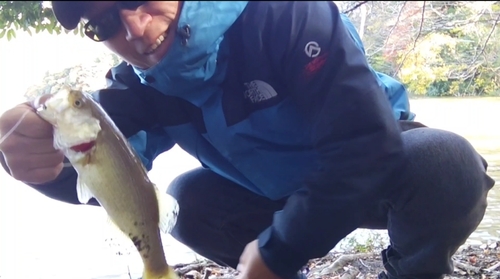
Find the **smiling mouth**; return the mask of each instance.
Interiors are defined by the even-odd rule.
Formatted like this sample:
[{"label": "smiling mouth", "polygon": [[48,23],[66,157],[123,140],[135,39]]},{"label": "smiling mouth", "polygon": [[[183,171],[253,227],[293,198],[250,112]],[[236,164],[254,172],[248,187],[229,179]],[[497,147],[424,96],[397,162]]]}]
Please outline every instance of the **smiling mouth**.
[{"label": "smiling mouth", "polygon": [[144,54],[149,55],[154,53],[158,48],[165,40],[167,38],[168,32],[168,31],[158,37],[155,42],[155,43],[150,46],[144,53]]}]

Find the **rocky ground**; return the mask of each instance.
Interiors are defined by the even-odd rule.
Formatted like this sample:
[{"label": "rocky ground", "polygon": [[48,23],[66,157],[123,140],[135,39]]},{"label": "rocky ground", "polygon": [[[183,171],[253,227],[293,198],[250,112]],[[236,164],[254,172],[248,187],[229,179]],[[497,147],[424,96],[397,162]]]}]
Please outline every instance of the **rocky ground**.
[{"label": "rocky ground", "polygon": [[[310,261],[303,271],[309,279],[369,279],[376,278],[383,269],[379,252],[357,253],[333,253],[333,252],[324,257]],[[487,279],[500,278],[500,242],[496,242],[488,245],[471,245],[463,246],[453,257],[455,268],[453,274],[444,277],[448,279],[469,279],[476,278]],[[237,273],[234,269],[222,267],[210,261],[202,261],[194,263],[175,266],[176,271],[180,274],[182,279],[229,279],[236,278]]]}]

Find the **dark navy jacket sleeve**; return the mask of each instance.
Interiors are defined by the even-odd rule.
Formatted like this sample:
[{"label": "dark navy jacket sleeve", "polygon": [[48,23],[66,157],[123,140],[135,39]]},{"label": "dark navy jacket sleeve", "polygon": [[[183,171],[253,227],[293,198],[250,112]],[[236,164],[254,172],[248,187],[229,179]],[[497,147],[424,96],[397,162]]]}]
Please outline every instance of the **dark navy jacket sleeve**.
[{"label": "dark navy jacket sleeve", "polygon": [[275,68],[298,108],[314,127],[311,140],[320,157],[320,167],[305,180],[301,189],[291,195],[283,209],[275,214],[272,225],[260,234],[258,238],[261,255],[270,269],[283,278],[291,278],[309,259],[323,256],[349,233],[359,227],[376,200],[387,197],[397,183],[399,173],[406,165],[400,133],[388,100],[370,68],[362,51],[357,47],[342,22],[337,8],[333,2],[289,2],[262,4],[261,12],[266,30],[262,31],[263,42],[267,47]]},{"label": "dark navy jacket sleeve", "polygon": [[[156,117],[151,111],[148,106],[148,94],[159,94],[152,88],[142,85],[130,66],[122,63],[109,71],[107,75],[108,87],[93,94],[94,99],[98,101],[130,143],[138,155],[141,159],[147,170],[151,170],[153,161],[158,155],[174,146],[175,143],[169,138],[165,131],[156,125]],[[41,185],[30,185],[34,189],[51,198],[61,201],[74,204],[79,204],[76,191],[76,186],[77,172],[71,167],[66,167],[54,181]],[[98,205],[94,198],[88,204]]]}]

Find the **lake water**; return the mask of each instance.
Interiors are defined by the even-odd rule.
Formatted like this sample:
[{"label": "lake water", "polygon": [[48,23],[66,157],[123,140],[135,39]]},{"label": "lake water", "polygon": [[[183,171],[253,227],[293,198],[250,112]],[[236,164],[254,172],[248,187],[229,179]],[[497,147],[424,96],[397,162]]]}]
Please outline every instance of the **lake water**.
[{"label": "lake water", "polygon": [[[106,219],[101,209],[84,206],[74,206],[51,200],[12,179],[0,170],[0,278],[5,279],[29,278],[34,279],[60,279],[64,278],[83,279],[108,279],[129,278],[128,271],[132,272],[132,278],[138,278],[142,271],[142,265],[135,251],[115,246],[121,243],[105,241],[111,236],[105,223]],[[500,98],[483,98],[481,99],[416,99],[411,101],[412,110],[417,113],[417,120],[429,126],[453,131],[467,138],[488,161],[490,174],[500,185]],[[150,174],[151,179],[164,190],[171,180],[180,173],[198,166],[198,162],[176,147],[172,151],[160,156]],[[469,243],[489,242],[500,239],[500,191],[497,186],[490,192],[487,213],[482,223],[469,239]],[[167,259],[171,264],[194,261],[197,255],[184,246],[166,235],[165,240]],[[365,230],[357,230],[348,237],[362,242],[374,232]],[[131,251],[130,255],[120,256],[114,255],[118,251]],[[375,232],[386,240],[386,234],[383,230]],[[337,248],[347,245],[345,240]]]},{"label": "lake water", "polygon": [[494,241],[499,239],[500,235],[500,122],[500,98],[469,98],[465,99],[427,99],[411,100],[411,109],[417,113],[417,120],[422,122],[432,127],[449,130],[459,134],[467,138],[476,149],[489,163],[488,173],[492,178],[496,180],[496,185],[490,192],[488,199],[489,204],[485,217],[477,230],[473,233],[469,239],[469,243],[477,243],[483,241]]}]

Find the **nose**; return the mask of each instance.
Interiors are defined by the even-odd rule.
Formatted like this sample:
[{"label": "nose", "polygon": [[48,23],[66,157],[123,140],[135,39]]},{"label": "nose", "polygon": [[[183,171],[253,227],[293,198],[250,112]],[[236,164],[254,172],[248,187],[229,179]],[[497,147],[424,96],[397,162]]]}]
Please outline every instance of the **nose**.
[{"label": "nose", "polygon": [[127,33],[125,38],[129,41],[142,37],[148,24],[152,21],[151,15],[143,12],[138,9],[133,11],[129,10],[121,10],[121,16],[125,29]]}]

